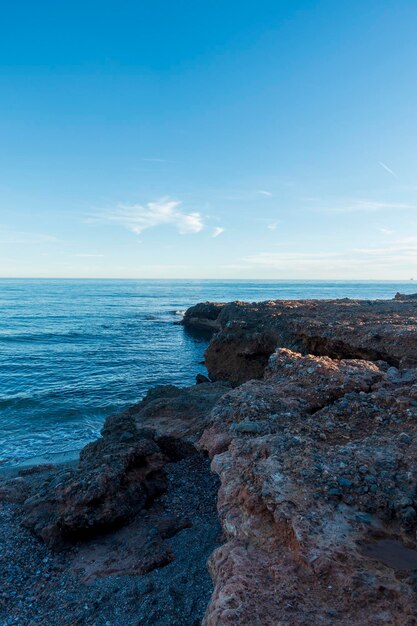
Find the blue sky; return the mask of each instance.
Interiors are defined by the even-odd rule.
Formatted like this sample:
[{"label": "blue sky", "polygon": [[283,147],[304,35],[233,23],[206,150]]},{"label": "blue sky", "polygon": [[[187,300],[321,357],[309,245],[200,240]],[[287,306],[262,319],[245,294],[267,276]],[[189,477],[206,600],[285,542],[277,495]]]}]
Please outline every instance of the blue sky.
[{"label": "blue sky", "polygon": [[0,23],[0,276],[79,277],[406,279],[417,275],[417,3],[413,0],[248,1],[140,0],[58,2],[3,0]]}]

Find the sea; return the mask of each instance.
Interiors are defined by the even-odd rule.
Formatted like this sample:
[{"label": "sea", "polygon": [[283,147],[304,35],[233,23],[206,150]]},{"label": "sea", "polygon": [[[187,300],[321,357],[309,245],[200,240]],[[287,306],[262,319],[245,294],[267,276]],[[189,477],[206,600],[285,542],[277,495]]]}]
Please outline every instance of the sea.
[{"label": "sea", "polygon": [[34,463],[75,458],[84,444],[98,437],[105,418],[139,401],[150,387],[169,384],[184,386],[193,384],[198,373],[205,373],[203,362],[207,340],[191,335],[178,323],[187,307],[202,301],[258,301],[274,299],[338,298],[391,299],[397,292],[412,293],[417,291],[417,285],[411,281],[396,282],[380,281],[348,281],[148,280],[0,279],[0,467],[22,466]]}]

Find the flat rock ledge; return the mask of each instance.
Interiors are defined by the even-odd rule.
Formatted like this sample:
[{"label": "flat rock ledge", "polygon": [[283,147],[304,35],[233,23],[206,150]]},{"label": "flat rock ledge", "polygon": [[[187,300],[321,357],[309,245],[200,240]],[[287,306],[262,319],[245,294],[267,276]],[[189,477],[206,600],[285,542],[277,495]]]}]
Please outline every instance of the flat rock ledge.
[{"label": "flat rock ledge", "polygon": [[[8,590],[35,584],[38,601],[26,593],[0,595],[0,616],[6,624],[56,624],[61,604],[60,624],[211,626],[417,625],[417,297],[397,295],[393,301],[276,301],[260,303],[200,304],[190,308],[184,318],[185,332],[211,333],[205,361],[211,381],[182,389],[170,386],[152,389],[143,401],[106,421],[101,438],[83,449],[78,466],[34,468],[0,484],[0,531],[13,556],[26,549],[55,564],[55,572],[39,588],[26,561],[10,566],[12,558],[0,560],[0,572]],[[10,537],[1,521],[13,519],[22,523]],[[55,595],[62,584],[64,595]]]},{"label": "flat rock ledge", "polygon": [[390,301],[336,300],[272,301],[257,303],[234,302],[227,304],[207,303],[199,304],[187,310],[182,322],[189,331],[198,332],[201,327],[210,328],[213,335],[206,353],[206,365],[211,380],[227,380],[236,385],[253,378],[262,378],[269,357],[278,345],[305,354],[311,354],[339,359],[344,358],[356,358],[374,361],[381,359],[401,369],[417,366],[417,297],[397,294],[396,299]]}]

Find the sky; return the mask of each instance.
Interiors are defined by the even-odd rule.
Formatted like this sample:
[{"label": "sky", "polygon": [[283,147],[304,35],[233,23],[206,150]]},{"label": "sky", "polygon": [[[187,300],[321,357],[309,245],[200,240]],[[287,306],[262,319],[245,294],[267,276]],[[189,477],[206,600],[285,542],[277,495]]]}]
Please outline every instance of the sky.
[{"label": "sky", "polygon": [[0,22],[0,277],[351,279],[407,279],[417,276],[417,2],[413,0],[123,0],[75,0],[71,2],[2,0]]}]

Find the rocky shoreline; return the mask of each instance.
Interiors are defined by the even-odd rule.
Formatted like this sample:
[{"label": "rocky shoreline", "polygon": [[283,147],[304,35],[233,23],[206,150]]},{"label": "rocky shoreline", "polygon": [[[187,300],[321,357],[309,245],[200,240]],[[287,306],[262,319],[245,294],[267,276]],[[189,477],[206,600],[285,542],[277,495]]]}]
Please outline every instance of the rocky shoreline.
[{"label": "rocky shoreline", "polygon": [[1,579],[6,581],[0,599],[0,624],[153,625],[248,626],[362,624],[410,626],[417,623],[417,298],[398,294],[393,301],[275,301],[260,303],[203,303],[189,308],[184,317],[185,332],[211,334],[205,360],[210,380],[188,388],[160,387],[151,390],[144,400],[123,413],[107,419],[100,439],[83,448],[78,465],[34,467],[0,483],[0,529],[5,547],[0,558]]}]

